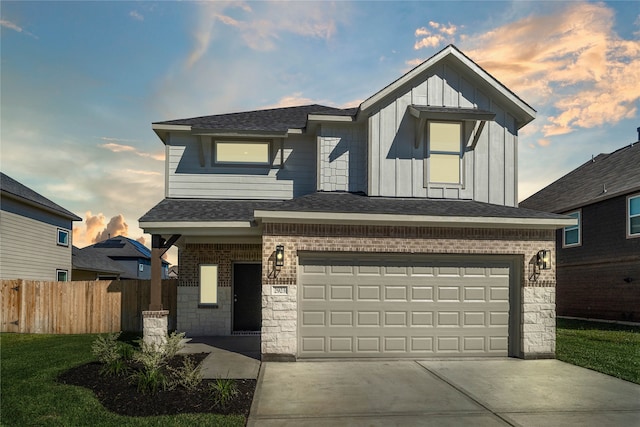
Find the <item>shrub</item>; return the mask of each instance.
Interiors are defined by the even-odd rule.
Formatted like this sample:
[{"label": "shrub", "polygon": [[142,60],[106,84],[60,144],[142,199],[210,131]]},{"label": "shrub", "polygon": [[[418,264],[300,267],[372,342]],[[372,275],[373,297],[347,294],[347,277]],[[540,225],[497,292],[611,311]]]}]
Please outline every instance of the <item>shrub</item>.
[{"label": "shrub", "polygon": [[203,379],[201,365],[196,363],[191,357],[187,356],[183,358],[183,365],[178,368],[167,367],[171,377],[171,387],[179,386],[188,390],[192,391],[198,388]]},{"label": "shrub", "polygon": [[132,350],[129,345],[119,342],[120,332],[104,335],[100,335],[92,344],[92,353],[103,365],[100,371],[101,375],[109,376],[125,374],[129,370],[125,361],[129,358]]},{"label": "shrub", "polygon": [[163,349],[164,352],[168,358],[173,358],[184,346],[183,340],[185,335],[185,332],[179,333],[175,331],[166,337],[166,342]]},{"label": "shrub", "polygon": [[214,402],[217,406],[224,407],[238,394],[238,390],[236,382],[232,379],[225,379],[217,378],[214,382],[210,384],[210,389]]}]

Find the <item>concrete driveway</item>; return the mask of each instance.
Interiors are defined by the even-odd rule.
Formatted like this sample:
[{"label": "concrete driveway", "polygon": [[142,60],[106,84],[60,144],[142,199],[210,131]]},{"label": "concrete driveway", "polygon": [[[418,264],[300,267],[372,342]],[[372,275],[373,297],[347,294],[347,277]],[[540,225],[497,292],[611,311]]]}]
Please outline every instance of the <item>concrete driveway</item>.
[{"label": "concrete driveway", "polygon": [[327,362],[263,363],[247,426],[405,426],[409,425],[432,426],[633,426],[640,425],[640,386],[602,374],[554,360],[491,359],[455,361],[347,361]]}]

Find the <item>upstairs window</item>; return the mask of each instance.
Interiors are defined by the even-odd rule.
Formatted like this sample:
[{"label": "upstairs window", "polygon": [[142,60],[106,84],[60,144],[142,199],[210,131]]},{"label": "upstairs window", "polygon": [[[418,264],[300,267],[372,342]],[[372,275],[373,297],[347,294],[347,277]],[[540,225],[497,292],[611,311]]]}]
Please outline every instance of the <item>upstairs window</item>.
[{"label": "upstairs window", "polygon": [[462,146],[461,142],[462,138],[462,125],[458,122],[428,122],[428,179],[429,183],[461,184],[461,170]]},{"label": "upstairs window", "polygon": [[58,228],[57,231],[57,245],[62,246],[68,247],[69,245],[69,231],[67,230],[62,229]]},{"label": "upstairs window", "polygon": [[269,142],[255,142],[233,141],[215,141],[215,164],[236,164],[259,165],[266,165],[270,164],[270,146]]},{"label": "upstairs window", "polygon": [[627,210],[627,231],[628,237],[640,237],[640,195],[637,195],[628,197]]},{"label": "upstairs window", "polygon": [[577,225],[570,226],[563,228],[563,247],[567,247],[578,246],[581,244],[581,215],[580,211],[577,211],[565,214],[578,220]]}]

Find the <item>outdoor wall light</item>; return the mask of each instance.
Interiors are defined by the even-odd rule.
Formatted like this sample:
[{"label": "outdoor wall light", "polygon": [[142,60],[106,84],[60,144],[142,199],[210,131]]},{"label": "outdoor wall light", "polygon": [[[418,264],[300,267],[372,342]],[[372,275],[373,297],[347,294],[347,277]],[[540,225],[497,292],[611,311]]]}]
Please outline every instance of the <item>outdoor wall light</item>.
[{"label": "outdoor wall light", "polygon": [[543,249],[543,250],[538,251],[537,255],[536,256],[537,265],[540,270],[548,270],[551,268],[550,251],[550,250]]},{"label": "outdoor wall light", "polygon": [[277,247],[276,245],[275,256],[275,266],[278,267],[282,267],[284,264],[284,246],[282,245],[278,245]]}]

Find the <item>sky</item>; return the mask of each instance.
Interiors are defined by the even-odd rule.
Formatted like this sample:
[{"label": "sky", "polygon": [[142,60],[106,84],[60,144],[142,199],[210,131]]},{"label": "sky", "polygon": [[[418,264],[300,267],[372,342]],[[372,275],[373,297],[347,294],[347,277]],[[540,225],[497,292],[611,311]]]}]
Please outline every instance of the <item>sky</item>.
[{"label": "sky", "polygon": [[[640,93],[640,2],[532,1],[373,1],[299,2],[49,1],[2,1],[0,8],[0,170],[84,219],[74,224],[73,242],[81,248],[111,236],[124,235],[150,245],[150,238],[138,226],[138,219],[164,197],[164,146],[151,129],[151,122],[241,111],[316,103],[343,108],[357,105],[452,42],[468,56],[533,107],[538,117],[519,133],[519,197],[520,201],[599,154],[611,152],[638,140]],[[169,252],[169,262],[177,263],[176,251]]]}]

